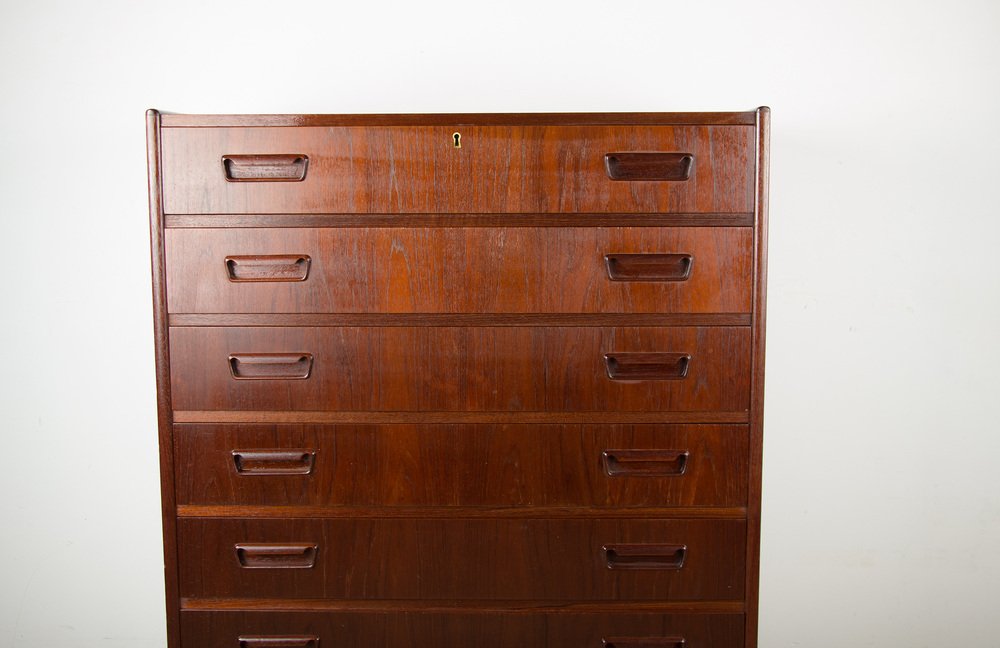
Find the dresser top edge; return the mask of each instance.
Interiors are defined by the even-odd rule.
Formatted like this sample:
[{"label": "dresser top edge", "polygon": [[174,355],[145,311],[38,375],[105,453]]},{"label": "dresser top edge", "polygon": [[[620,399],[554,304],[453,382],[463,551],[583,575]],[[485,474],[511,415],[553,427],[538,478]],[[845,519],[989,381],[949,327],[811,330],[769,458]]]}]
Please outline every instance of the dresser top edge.
[{"label": "dresser top edge", "polygon": [[756,110],[741,112],[659,112],[565,113],[439,113],[417,114],[304,114],[238,115],[178,114],[149,109],[148,114],[160,115],[160,126],[166,128],[231,127],[309,127],[382,126],[505,126],[664,125],[743,125],[752,126],[756,124],[758,112],[769,110],[763,107]]}]

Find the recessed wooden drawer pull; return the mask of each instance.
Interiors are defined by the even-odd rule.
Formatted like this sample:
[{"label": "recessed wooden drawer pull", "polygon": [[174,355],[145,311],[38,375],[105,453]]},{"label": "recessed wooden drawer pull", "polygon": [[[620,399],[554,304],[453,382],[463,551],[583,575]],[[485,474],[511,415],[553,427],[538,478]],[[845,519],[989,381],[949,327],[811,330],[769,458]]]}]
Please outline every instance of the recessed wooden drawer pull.
[{"label": "recessed wooden drawer pull", "polygon": [[634,449],[632,450],[605,450],[602,454],[605,471],[609,476],[640,477],[679,476],[685,473],[689,451],[644,449]]},{"label": "recessed wooden drawer pull", "polygon": [[609,254],[604,256],[609,279],[613,281],[685,281],[689,279],[693,261],[692,255],[688,254]]},{"label": "recessed wooden drawer pull", "polygon": [[226,180],[232,182],[267,182],[300,181],[305,179],[308,163],[308,157],[300,154],[260,154],[258,155],[223,155],[222,159]]},{"label": "recessed wooden drawer pull", "polygon": [[230,354],[229,361],[232,377],[236,379],[259,380],[292,379],[307,379],[310,375],[313,363],[313,355],[308,353],[261,353],[257,354]]},{"label": "recessed wooden drawer pull", "polygon": [[691,355],[682,353],[656,352],[625,352],[605,354],[604,358],[609,379],[617,381],[675,380],[686,378],[691,362]]},{"label": "recessed wooden drawer pull", "polygon": [[685,639],[681,637],[646,637],[642,638],[615,638],[603,640],[603,648],[684,648],[685,644]]},{"label": "recessed wooden drawer pull", "polygon": [[316,544],[280,543],[272,543],[250,544],[242,543],[235,545],[236,556],[242,568],[249,568],[308,569],[315,565],[318,549]]},{"label": "recessed wooden drawer pull", "polygon": [[603,547],[606,557],[608,569],[640,570],[653,569],[682,569],[686,555],[687,547],[683,545],[665,544],[616,544]]},{"label": "recessed wooden drawer pull", "polygon": [[621,181],[685,181],[689,179],[694,166],[694,156],[689,153],[643,152],[625,152],[623,153],[609,153],[605,155],[605,165],[608,177],[612,180]]},{"label": "recessed wooden drawer pull", "polygon": [[229,282],[298,282],[307,280],[311,264],[311,258],[306,255],[265,255],[261,256],[228,256],[224,259]]},{"label": "recessed wooden drawer pull", "polygon": [[319,638],[315,636],[240,636],[238,640],[239,642],[239,648],[318,648],[319,644]]},{"label": "recessed wooden drawer pull", "polygon": [[232,455],[237,473],[244,475],[308,475],[312,472],[316,454],[315,450],[233,450]]}]

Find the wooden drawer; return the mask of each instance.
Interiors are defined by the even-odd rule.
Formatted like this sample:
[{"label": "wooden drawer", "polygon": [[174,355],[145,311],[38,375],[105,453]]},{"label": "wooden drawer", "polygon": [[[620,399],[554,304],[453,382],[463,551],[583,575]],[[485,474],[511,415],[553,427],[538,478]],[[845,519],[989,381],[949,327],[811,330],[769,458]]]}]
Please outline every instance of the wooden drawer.
[{"label": "wooden drawer", "polygon": [[262,519],[183,519],[178,520],[179,577],[181,597],[214,597],[336,599],[617,600],[738,600],[744,596],[745,521],[741,520],[577,519],[405,519],[395,518],[270,520]]},{"label": "wooden drawer", "polygon": [[[753,126],[683,126],[457,126],[164,128],[161,132],[163,201],[166,214],[315,213],[566,213],[575,212],[662,213],[671,212],[752,213],[755,142]],[[673,156],[629,158],[635,154],[669,153]],[[461,148],[454,147],[454,132],[461,133]]]},{"label": "wooden drawer", "polygon": [[750,310],[752,229],[748,228],[648,228],[626,227],[602,228],[445,228],[200,229],[172,229],[165,232],[168,306],[173,313],[596,313],[616,312],[744,313]]},{"label": "wooden drawer", "polygon": [[451,647],[504,648],[733,648],[743,646],[744,618],[743,614],[665,614],[661,612],[576,612],[554,609],[535,611],[520,608],[503,611],[494,609],[482,610],[421,611],[407,607],[402,609],[335,609],[310,612],[184,611],[181,615],[181,637],[183,645],[204,648],[447,648]]},{"label": "wooden drawer", "polygon": [[170,346],[172,398],[176,410],[499,411],[745,411],[749,403],[750,328],[746,327],[642,327],[618,328],[555,327],[170,327]]},{"label": "wooden drawer", "polygon": [[744,425],[657,425],[395,424],[391,425],[176,425],[174,435],[177,499],[180,505],[309,506],[319,507],[512,506],[591,506],[595,507],[652,506],[714,506],[737,507],[746,506],[748,433]]}]

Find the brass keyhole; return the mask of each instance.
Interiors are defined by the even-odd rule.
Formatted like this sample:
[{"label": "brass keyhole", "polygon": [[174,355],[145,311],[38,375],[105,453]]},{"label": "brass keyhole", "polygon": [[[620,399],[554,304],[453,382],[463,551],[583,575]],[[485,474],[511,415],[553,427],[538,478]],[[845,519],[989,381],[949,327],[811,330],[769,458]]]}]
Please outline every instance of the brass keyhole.
[{"label": "brass keyhole", "polygon": [[459,132],[455,132],[452,136],[453,140],[453,144],[454,148],[461,148],[461,135]]}]

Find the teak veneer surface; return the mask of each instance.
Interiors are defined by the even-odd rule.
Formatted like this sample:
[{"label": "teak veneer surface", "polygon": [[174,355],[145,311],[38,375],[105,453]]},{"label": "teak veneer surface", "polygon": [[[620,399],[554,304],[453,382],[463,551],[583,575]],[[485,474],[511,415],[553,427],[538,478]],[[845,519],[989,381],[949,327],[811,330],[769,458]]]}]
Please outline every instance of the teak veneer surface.
[{"label": "teak veneer surface", "polygon": [[[179,521],[180,579],[182,597],[333,598],[337,599],[604,600],[742,600],[744,590],[745,522],[741,520],[638,519],[555,519],[551,520],[469,519],[206,519],[184,518]],[[315,544],[314,567],[258,569],[240,566],[235,546],[255,544]],[[604,547],[623,544],[685,546],[686,554],[681,568],[611,569]]]},{"label": "teak veneer surface", "polygon": [[[420,507],[425,506],[470,507],[589,507],[746,506],[748,427],[740,425],[445,424],[396,424],[388,425],[175,425],[175,455],[177,459],[177,501],[183,505]],[[295,474],[238,472],[233,452],[285,450],[270,468],[301,471]],[[622,457],[623,449],[647,453],[644,463],[643,455]],[[674,458],[668,451],[675,451],[684,461]]]},{"label": "teak veneer surface", "polygon": [[[746,410],[749,405],[749,355],[750,333],[749,327],[641,327],[617,328],[557,327],[354,327],[220,328],[176,327],[170,329],[171,361],[174,407],[186,410],[214,410],[478,411],[569,411]],[[688,353],[691,359],[686,378],[673,380],[611,380],[607,371],[607,353]],[[292,380],[233,380],[229,357],[234,354],[277,354],[312,354],[313,364],[309,378]]]},{"label": "teak veneer surface", "polygon": [[[453,146],[455,127],[439,126],[269,127],[163,129],[162,136],[164,211],[169,214],[310,213],[427,213],[716,212],[727,213],[752,211],[754,192],[753,174],[754,128],[743,126],[461,126],[461,149]],[[610,180],[604,165],[606,153],[636,151],[679,150],[695,156],[692,178],[685,182],[648,182],[637,184]],[[291,155],[309,158],[304,180],[297,182],[233,182],[226,178],[222,157],[229,155]]]},{"label": "teak veneer surface", "polygon": [[169,648],[296,648],[433,646],[646,648],[757,647],[767,213],[769,109],[747,112],[374,115],[147,115],[152,274],[168,636]]},{"label": "teak veneer surface", "polygon": [[[168,308],[173,313],[750,313],[752,254],[752,230],[744,228],[423,228],[172,229],[166,232]],[[688,277],[668,280],[611,280],[607,256],[642,253],[690,257]],[[261,266],[280,254],[289,259],[282,266],[290,269],[309,263],[303,280],[233,281],[225,259],[236,256]],[[656,268],[638,268],[635,274],[656,277]],[[680,278],[683,264],[675,263],[673,270]]]}]

